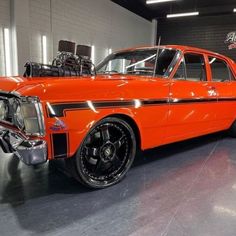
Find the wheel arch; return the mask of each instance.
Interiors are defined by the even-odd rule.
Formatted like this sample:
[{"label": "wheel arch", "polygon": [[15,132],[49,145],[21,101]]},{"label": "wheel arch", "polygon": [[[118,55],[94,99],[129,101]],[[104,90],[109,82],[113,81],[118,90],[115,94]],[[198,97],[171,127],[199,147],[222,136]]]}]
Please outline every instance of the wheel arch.
[{"label": "wheel arch", "polygon": [[[85,127],[79,132],[79,136],[78,137],[76,132],[75,131],[76,135],[72,139],[70,136],[70,144],[69,148],[71,152],[68,154],[68,158],[74,157],[78,151],[81,145],[81,144],[87,135],[90,130],[103,120],[110,117],[114,117],[123,120],[129,124],[133,130],[135,135],[136,141],[137,150],[143,150],[143,146],[142,133],[141,126],[139,122],[135,117],[133,113],[124,113],[121,111],[114,111],[111,113],[107,113],[101,114],[98,116],[96,116],[97,114],[89,119],[94,121],[93,122],[87,123],[82,124],[80,127]],[[74,145],[72,147],[71,144],[73,141]],[[78,142],[77,136],[79,140]]]},{"label": "wheel arch", "polygon": [[[141,138],[140,131],[138,126],[138,122],[135,121],[135,119],[128,115],[124,114],[116,113],[112,113],[114,114],[107,114],[107,116],[102,117],[101,116],[99,120],[98,118],[96,123],[95,121],[92,126],[91,129],[102,123],[102,121],[106,119],[109,120],[108,118],[113,118],[114,121],[118,119],[125,125],[124,122],[126,122],[132,129],[134,133],[136,140],[136,151],[135,148],[131,148],[131,153],[133,153],[133,155],[131,155],[132,159],[132,161],[127,161],[127,165],[125,165],[125,167],[124,172],[121,172],[121,178],[115,178],[115,182],[111,183],[107,182],[109,184],[103,186],[98,184],[93,181],[93,185],[90,184],[92,183],[88,181],[82,173],[81,170],[81,166],[84,166],[78,160],[77,156],[76,155],[78,154],[73,155],[73,158],[67,158],[66,161],[66,165],[68,169],[71,173],[73,177],[81,183],[88,187],[96,189],[107,187],[119,182],[121,180],[122,180],[132,164],[135,157],[135,152],[141,148]],[[77,152],[79,155],[79,148]],[[130,160],[130,154],[129,155],[128,153],[129,159]],[[127,126],[126,124],[126,128],[128,128]],[[133,133],[132,136],[133,138]]]},{"label": "wheel arch", "polygon": [[137,144],[137,148],[138,150],[142,149],[141,134],[140,129],[137,123],[133,118],[128,115],[120,113],[115,114],[109,115],[103,118],[104,120],[104,118],[113,117],[121,119],[125,121],[130,125],[134,132]]}]

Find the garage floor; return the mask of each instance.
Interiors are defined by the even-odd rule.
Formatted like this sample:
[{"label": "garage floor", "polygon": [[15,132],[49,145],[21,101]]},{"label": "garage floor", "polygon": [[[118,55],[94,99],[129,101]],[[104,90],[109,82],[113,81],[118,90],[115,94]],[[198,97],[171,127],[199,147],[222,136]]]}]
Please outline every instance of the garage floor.
[{"label": "garage floor", "polygon": [[235,235],[236,228],[236,140],[228,137],[221,133],[151,150],[138,155],[136,162],[125,180],[116,186],[104,190],[92,191],[87,189],[78,184],[65,173],[61,162],[55,162],[37,167],[28,167],[20,163],[15,159],[0,158],[0,236],[10,235],[71,235],[81,236],[85,235],[92,236],[124,236],[133,235],[148,236],[209,235],[219,236],[226,235]]}]

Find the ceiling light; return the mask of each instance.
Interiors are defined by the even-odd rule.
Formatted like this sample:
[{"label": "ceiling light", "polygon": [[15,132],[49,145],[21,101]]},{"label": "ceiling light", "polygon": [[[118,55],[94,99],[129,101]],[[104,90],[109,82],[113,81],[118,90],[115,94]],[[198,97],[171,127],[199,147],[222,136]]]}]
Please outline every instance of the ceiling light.
[{"label": "ceiling light", "polygon": [[47,38],[44,34],[42,37],[42,50],[43,64],[47,64],[48,63],[47,60]]},{"label": "ceiling light", "polygon": [[168,2],[177,1],[175,0],[146,0],[146,4],[154,4],[159,3]]},{"label": "ceiling light", "polygon": [[10,30],[8,28],[4,28],[4,41],[5,57],[5,72],[6,76],[10,76],[12,75],[11,66],[11,55],[10,38]]},{"label": "ceiling light", "polygon": [[190,12],[188,13],[184,13],[172,14],[168,14],[167,17],[168,18],[183,17],[191,16],[195,16],[199,15],[199,12]]},{"label": "ceiling light", "polygon": [[236,8],[235,9],[234,7],[233,12],[236,12]]}]

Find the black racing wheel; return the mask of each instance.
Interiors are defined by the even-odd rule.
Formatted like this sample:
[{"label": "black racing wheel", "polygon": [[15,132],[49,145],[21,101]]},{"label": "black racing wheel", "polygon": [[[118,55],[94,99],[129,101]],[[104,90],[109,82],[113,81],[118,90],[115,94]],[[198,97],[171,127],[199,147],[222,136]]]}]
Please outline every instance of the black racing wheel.
[{"label": "black racing wheel", "polygon": [[115,184],[123,179],[133,163],[136,151],[136,140],[134,132],[129,124],[125,121],[121,119],[113,117],[102,119],[95,127],[91,129],[82,143],[75,157],[67,160],[69,163],[69,169],[73,172],[73,176],[83,184],[91,188],[104,188]]}]

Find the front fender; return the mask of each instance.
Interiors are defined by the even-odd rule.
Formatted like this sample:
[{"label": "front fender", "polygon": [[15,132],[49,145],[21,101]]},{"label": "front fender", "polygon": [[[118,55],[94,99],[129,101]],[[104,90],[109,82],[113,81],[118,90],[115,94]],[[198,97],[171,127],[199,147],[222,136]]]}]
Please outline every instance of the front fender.
[{"label": "front fender", "polygon": [[[49,131],[51,142],[50,148],[51,158],[49,159],[70,157],[74,156],[79,148],[81,143],[91,129],[91,128],[95,127],[98,122],[107,117],[117,115],[121,115],[126,116],[133,120],[138,128],[139,129],[140,137],[142,136],[142,127],[140,121],[138,120],[134,110],[130,108],[116,108],[112,109],[106,109],[96,110],[92,109],[70,110],[65,111],[63,117],[53,117],[48,119],[47,126],[47,130]],[[57,123],[62,124],[63,127],[58,127],[57,131],[55,125]],[[64,148],[61,147],[64,146]]]}]

